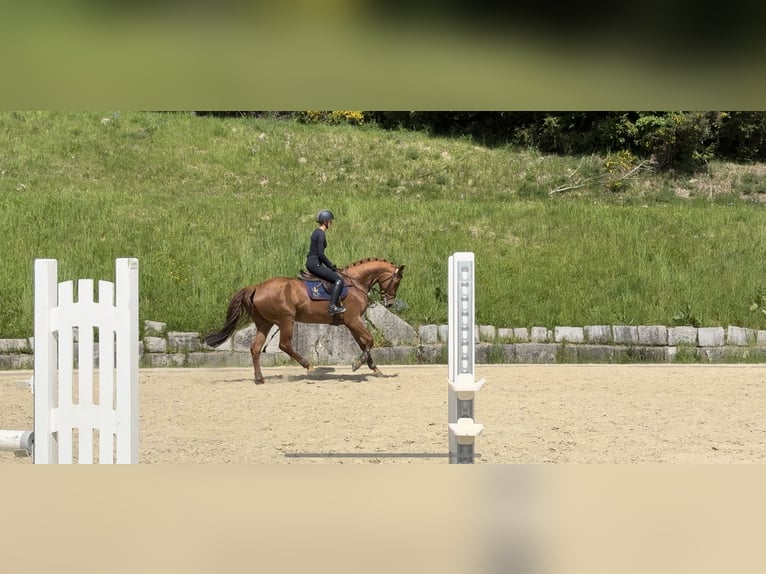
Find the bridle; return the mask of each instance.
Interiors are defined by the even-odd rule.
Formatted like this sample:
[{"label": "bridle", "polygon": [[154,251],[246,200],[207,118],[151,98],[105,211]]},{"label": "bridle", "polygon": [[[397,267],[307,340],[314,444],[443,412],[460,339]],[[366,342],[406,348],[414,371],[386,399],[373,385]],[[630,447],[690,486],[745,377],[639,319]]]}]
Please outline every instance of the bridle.
[{"label": "bridle", "polygon": [[[369,298],[369,294],[372,290],[375,284],[377,283],[384,306],[390,306],[395,300],[397,298],[389,293],[389,289],[395,278],[400,280],[402,276],[396,271],[392,271],[389,276],[384,279],[382,277],[385,272],[373,280],[369,288],[364,288],[357,283],[357,280],[346,273],[340,273],[351,281],[351,287],[355,288],[363,292]],[[384,280],[388,284],[383,286]]]},{"label": "bridle", "polygon": [[394,279],[401,279],[401,275],[397,271],[393,271],[386,280],[388,283],[387,287],[383,285],[383,280],[379,277],[373,284],[377,281],[383,302],[383,305],[387,307],[395,301],[396,296],[389,293],[389,289],[390,285],[394,282]]}]

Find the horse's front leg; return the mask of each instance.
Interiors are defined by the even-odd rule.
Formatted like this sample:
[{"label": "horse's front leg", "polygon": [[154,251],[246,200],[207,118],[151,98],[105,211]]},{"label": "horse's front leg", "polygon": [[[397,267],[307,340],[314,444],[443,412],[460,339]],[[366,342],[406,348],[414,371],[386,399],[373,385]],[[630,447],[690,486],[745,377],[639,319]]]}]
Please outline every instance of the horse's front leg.
[{"label": "horse's front leg", "polygon": [[369,351],[365,349],[357,360],[352,363],[352,371],[357,371],[365,361],[370,365],[371,357]]},{"label": "horse's front leg", "polygon": [[382,373],[375,363],[370,349],[365,349],[359,358],[352,365],[352,371],[356,371],[365,361],[368,366],[373,372],[377,376],[381,376]]},{"label": "horse's front leg", "polygon": [[374,343],[372,335],[366,329],[360,318],[356,321],[346,324],[362,351],[362,355],[352,364],[352,371],[358,370],[365,361],[375,375],[381,375],[382,373],[375,364],[371,352]]},{"label": "horse's front leg", "polygon": [[375,365],[374,360],[372,356],[372,353],[368,351],[367,354],[367,364],[370,369],[376,374],[381,374],[381,373],[377,366]]}]

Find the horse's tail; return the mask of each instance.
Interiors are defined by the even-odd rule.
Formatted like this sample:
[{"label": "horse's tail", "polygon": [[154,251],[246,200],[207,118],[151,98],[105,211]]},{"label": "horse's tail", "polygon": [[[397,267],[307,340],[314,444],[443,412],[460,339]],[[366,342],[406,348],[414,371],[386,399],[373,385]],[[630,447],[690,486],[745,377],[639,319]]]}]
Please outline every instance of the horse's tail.
[{"label": "horse's tail", "polygon": [[235,293],[231,300],[227,310],[226,321],[222,329],[216,332],[208,334],[205,338],[205,343],[212,347],[218,347],[231,336],[239,324],[243,322],[248,318],[252,318],[254,310],[253,297],[255,290],[255,286],[248,286]]}]

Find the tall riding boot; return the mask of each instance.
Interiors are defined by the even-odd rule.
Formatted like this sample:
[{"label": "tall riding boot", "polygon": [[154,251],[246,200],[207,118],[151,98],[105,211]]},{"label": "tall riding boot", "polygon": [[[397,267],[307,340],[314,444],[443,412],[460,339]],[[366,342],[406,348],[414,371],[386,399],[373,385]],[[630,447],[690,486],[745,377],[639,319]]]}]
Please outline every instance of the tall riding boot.
[{"label": "tall riding boot", "polygon": [[329,311],[330,315],[343,313],[347,310],[340,304],[339,298],[343,287],[343,282],[340,278],[334,284],[331,296],[331,302],[329,305]]}]

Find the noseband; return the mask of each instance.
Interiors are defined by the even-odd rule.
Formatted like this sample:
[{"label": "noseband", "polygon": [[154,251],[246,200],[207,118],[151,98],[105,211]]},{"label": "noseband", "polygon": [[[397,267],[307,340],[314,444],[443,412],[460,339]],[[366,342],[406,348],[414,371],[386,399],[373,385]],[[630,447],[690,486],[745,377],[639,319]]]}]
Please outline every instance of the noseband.
[{"label": "noseband", "polygon": [[388,291],[388,288],[395,278],[401,279],[401,275],[396,271],[391,273],[389,277],[384,280],[388,282],[388,286],[384,287],[383,283],[384,279],[378,279],[378,284],[379,284],[384,305],[386,305],[391,301],[395,300],[395,295],[391,295]]}]

